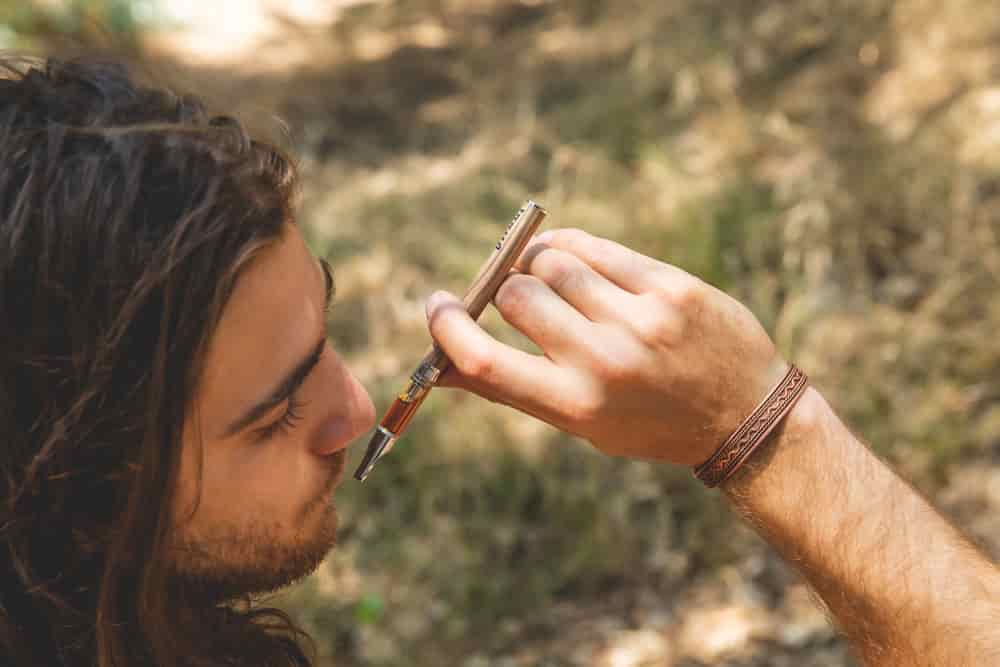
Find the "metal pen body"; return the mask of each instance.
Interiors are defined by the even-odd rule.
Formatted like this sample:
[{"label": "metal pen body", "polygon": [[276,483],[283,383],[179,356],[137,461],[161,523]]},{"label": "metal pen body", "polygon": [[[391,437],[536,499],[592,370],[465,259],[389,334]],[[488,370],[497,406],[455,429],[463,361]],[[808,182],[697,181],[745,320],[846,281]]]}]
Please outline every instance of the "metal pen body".
[{"label": "metal pen body", "polygon": [[[446,370],[450,363],[446,354],[434,343],[411,376],[409,386],[398,395],[382,419],[368,445],[365,455],[354,475],[357,480],[364,481],[371,472],[377,462],[391,450],[442,373]],[[519,211],[494,248],[493,252],[482,267],[464,297],[463,302],[469,315],[476,320],[494,296],[515,262],[546,215],[546,210],[529,200]]]}]

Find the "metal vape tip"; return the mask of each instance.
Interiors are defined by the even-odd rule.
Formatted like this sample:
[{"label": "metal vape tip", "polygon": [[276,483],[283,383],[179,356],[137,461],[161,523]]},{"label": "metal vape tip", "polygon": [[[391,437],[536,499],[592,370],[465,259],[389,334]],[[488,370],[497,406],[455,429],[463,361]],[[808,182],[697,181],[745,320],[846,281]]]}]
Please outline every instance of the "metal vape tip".
[{"label": "metal vape tip", "polygon": [[361,463],[354,474],[354,478],[363,482],[373,469],[375,465],[384,455],[390,451],[395,441],[396,436],[387,430],[380,426],[373,435],[367,447],[366,453]]}]

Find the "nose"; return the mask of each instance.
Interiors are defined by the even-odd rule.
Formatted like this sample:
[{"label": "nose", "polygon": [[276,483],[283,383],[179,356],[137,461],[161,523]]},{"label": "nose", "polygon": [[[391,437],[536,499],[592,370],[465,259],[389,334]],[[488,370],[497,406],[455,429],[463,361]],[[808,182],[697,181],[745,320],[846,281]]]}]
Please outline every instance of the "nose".
[{"label": "nose", "polygon": [[332,350],[328,349],[323,359],[329,356],[334,365],[328,372],[332,375],[331,381],[323,384],[324,395],[318,397],[320,401],[330,406],[329,413],[320,427],[320,431],[314,441],[313,452],[322,456],[333,454],[345,448],[354,440],[373,427],[376,417],[374,405],[368,393],[343,362]]}]

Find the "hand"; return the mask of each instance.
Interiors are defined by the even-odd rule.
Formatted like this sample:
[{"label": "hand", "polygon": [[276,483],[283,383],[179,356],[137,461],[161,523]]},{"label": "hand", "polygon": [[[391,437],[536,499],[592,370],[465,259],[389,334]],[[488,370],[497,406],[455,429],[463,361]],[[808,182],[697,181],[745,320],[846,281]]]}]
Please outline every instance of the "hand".
[{"label": "hand", "polygon": [[575,229],[561,229],[543,233],[529,245],[493,300],[502,317],[536,344],[545,355],[530,354],[498,342],[473,322],[455,296],[438,291],[426,302],[430,333],[453,362],[437,384],[469,390],[490,400],[513,407],[587,440],[606,454],[696,466],[710,457],[785,373],[788,367],[755,317],[741,303],[682,270],[640,254],[618,244]]}]

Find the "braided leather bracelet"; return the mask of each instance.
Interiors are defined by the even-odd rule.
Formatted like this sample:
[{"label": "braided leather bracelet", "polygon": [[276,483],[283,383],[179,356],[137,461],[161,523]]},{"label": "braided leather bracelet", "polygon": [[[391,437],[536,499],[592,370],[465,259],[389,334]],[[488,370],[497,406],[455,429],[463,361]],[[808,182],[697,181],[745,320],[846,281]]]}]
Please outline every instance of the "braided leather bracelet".
[{"label": "braided leather bracelet", "polygon": [[789,412],[804,392],[808,384],[808,379],[805,373],[792,364],[782,380],[725,442],[709,459],[694,469],[694,475],[709,487],[716,487],[731,476],[767,438],[774,429]]}]

